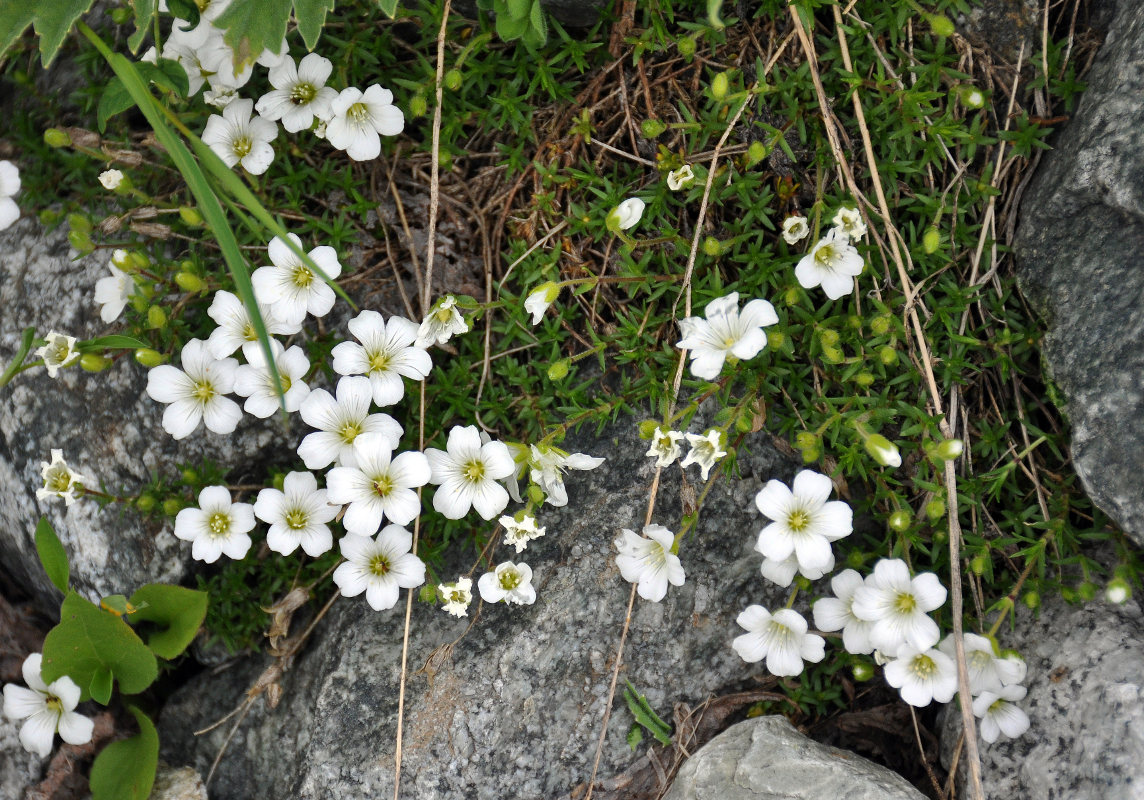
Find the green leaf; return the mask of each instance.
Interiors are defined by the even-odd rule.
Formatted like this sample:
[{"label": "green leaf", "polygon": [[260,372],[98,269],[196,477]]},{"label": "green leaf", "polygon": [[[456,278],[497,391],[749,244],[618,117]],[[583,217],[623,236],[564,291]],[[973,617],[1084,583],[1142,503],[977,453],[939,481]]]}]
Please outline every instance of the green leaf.
[{"label": "green leaf", "polygon": [[43,678],[48,684],[66,674],[82,688],[84,700],[89,696],[89,689],[98,671],[107,668],[119,683],[119,690],[125,694],[135,694],[147,688],[157,678],[158,666],[155,656],[122,618],[101,609],[73,591],[67,594],[61,607],[61,621],[48,633],[43,646]]},{"label": "green leaf", "polygon": [[533,4],[533,0],[506,0],[506,6],[510,17],[515,21],[520,21],[526,19],[529,15]]},{"label": "green leaf", "polygon": [[388,18],[392,19],[395,17],[398,4],[398,0],[377,0],[378,7]]},{"label": "green leaf", "polygon": [[31,2],[9,2],[0,4],[0,59],[4,56],[15,41],[19,38],[32,22],[35,8],[35,4]]},{"label": "green leaf", "polygon": [[[46,68],[50,65],[62,44],[64,39],[75,23],[94,4],[94,0],[39,0],[28,4],[34,7],[32,23],[40,39],[40,47],[42,64]],[[18,0],[10,5],[24,5],[24,0]]]},{"label": "green leaf", "polygon": [[152,790],[158,763],[159,739],[155,727],[147,716],[134,706],[128,706],[140,729],[140,733],[128,739],[113,742],[102,750],[93,763],[90,775],[90,785],[93,800],[147,800]]},{"label": "green leaf", "polygon": [[633,724],[626,738],[627,743],[633,752],[634,752],[643,739],[643,735],[642,728],[637,724]]},{"label": "green leaf", "polygon": [[119,78],[112,78],[103,91],[97,110],[97,123],[100,133],[105,133],[108,119],[133,107],[135,104],[129,93]]},{"label": "green leaf", "polygon": [[132,54],[137,53],[142,42],[148,33],[157,8],[157,0],[130,0],[130,5],[134,8],[136,31],[128,38],[128,44]]},{"label": "green leaf", "polygon": [[188,24],[187,29],[196,27],[200,21],[200,13],[197,3],[192,0],[169,0],[168,7],[171,14],[179,19],[186,20]]},{"label": "green leaf", "polygon": [[[333,10],[336,0],[294,0],[294,15],[297,21],[297,27],[307,48],[312,51],[316,45],[324,23],[327,12]],[[396,9],[396,0],[393,0],[393,10],[387,13],[391,19]]]},{"label": "green leaf", "polygon": [[722,19],[720,13],[725,0],[707,0],[707,11],[709,24],[716,29],[721,29],[725,28],[725,24]]},{"label": "green leaf", "polygon": [[536,35],[537,45],[542,46],[547,40],[548,30],[547,19],[543,9],[539,0],[534,0],[530,13],[530,20],[531,26]]},{"label": "green leaf", "polygon": [[181,654],[195,637],[206,615],[209,599],[208,593],[177,586],[160,584],[149,584],[142,587],[133,594],[129,602],[140,609],[130,615],[130,620],[136,624],[142,621],[154,623],[158,629],[146,635],[147,644],[155,654],[164,659],[170,660]]},{"label": "green leaf", "polygon": [[109,703],[111,697],[113,686],[113,677],[111,671],[105,667],[101,667],[95,673],[92,678],[89,688],[89,694],[95,701],[105,706]]},{"label": "green leaf", "polygon": [[281,45],[291,13],[292,0],[258,0],[258,2],[233,2],[213,24],[224,31],[224,41],[232,48],[236,68],[253,63],[265,49],[270,48],[277,51]]},{"label": "green leaf", "polygon": [[36,527],[35,534],[35,545],[39,559],[50,581],[62,592],[67,593],[70,574],[70,568],[66,552],[52,526],[45,517],[41,517]]},{"label": "green leaf", "polygon": [[145,69],[144,74],[154,83],[175,93],[184,98],[189,96],[189,80],[185,69],[175,60],[164,58],[159,58],[154,65],[143,62],[138,62],[137,66]]},{"label": "green leaf", "polygon": [[78,349],[135,349],[143,347],[149,347],[150,344],[133,337],[119,334],[97,337],[77,344]]},{"label": "green leaf", "polygon": [[645,728],[663,745],[670,745],[672,731],[670,726],[658,716],[648,703],[645,696],[639,694],[631,682],[626,680],[627,687],[623,693],[628,706],[636,722]]},{"label": "green leaf", "polygon": [[0,374],[0,387],[5,386],[19,371],[27,355],[35,341],[35,335],[36,331],[34,327],[26,327],[22,333],[21,344],[12,360],[2,374]]},{"label": "green leaf", "polygon": [[502,41],[509,42],[520,38],[528,28],[529,23],[527,17],[518,21],[513,19],[507,14],[498,14],[495,19],[497,35]]}]

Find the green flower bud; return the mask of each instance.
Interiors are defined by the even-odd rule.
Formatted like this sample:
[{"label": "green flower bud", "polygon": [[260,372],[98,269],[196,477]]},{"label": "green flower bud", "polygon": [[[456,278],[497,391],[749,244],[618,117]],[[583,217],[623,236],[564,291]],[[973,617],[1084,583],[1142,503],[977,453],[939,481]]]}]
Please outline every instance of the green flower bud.
[{"label": "green flower bud", "polygon": [[95,246],[88,233],[76,230],[71,230],[68,235],[68,240],[71,246],[81,254],[86,255],[94,251]]},{"label": "green flower bud", "polygon": [[150,260],[144,253],[137,251],[130,251],[129,258],[135,271],[136,271],[148,268],[151,264]]},{"label": "green flower bud", "polygon": [[1033,611],[1041,605],[1041,597],[1039,593],[1035,591],[1028,591],[1023,596],[1022,600],[1025,606]]},{"label": "green flower bud", "polygon": [[1061,598],[1066,602],[1070,604],[1075,604],[1078,599],[1077,591],[1071,587],[1061,587]]},{"label": "green flower bud", "polygon": [[164,500],[162,505],[163,513],[168,516],[176,516],[183,507],[183,503],[180,499],[173,497]]},{"label": "green flower bud", "polygon": [[87,234],[91,233],[93,229],[92,223],[90,219],[84,215],[77,213],[69,213],[66,218],[70,230],[77,231]]},{"label": "green flower bud", "polygon": [[864,324],[864,320],[860,315],[852,314],[847,317],[846,324],[852,329],[856,331],[861,331]]},{"label": "green flower bud", "polygon": [[189,226],[193,227],[197,227],[202,225],[204,221],[202,216],[198,209],[190,206],[181,206],[178,211],[180,217],[183,222]]},{"label": "green flower bud", "polygon": [[79,362],[82,369],[93,373],[103,371],[112,365],[112,360],[96,353],[88,353],[82,355]]},{"label": "green flower bud", "polygon": [[761,161],[769,155],[769,150],[765,144],[758,141],[753,141],[749,146],[747,152],[748,164],[753,166]]},{"label": "green flower bud", "polygon": [[876,378],[872,373],[864,371],[858,373],[854,378],[855,382],[861,387],[869,387],[875,382]]},{"label": "green flower bud", "polygon": [[909,527],[912,520],[912,516],[909,511],[900,509],[891,513],[888,519],[888,525],[890,529],[900,533],[906,531]]},{"label": "green flower bud", "polygon": [[767,345],[774,349],[781,349],[787,341],[786,336],[783,332],[775,331],[766,332]]},{"label": "green flower bud", "polygon": [[840,340],[840,336],[838,332],[830,328],[823,328],[818,331],[819,338],[822,343],[824,348],[837,346]]},{"label": "green flower bud", "polygon": [[1132,592],[1130,584],[1124,579],[1118,577],[1112,579],[1107,585],[1105,589],[1105,597],[1108,602],[1117,605],[1121,605],[1127,602],[1132,596]]},{"label": "green flower bud", "polygon": [[879,348],[878,355],[879,359],[884,366],[892,366],[896,364],[899,358],[897,350],[893,347],[888,345]]},{"label": "green flower bud", "polygon": [[651,139],[656,138],[664,132],[667,128],[665,123],[657,119],[650,118],[644,120],[641,124],[641,131],[644,138]]},{"label": "green flower bud", "polygon": [[801,455],[803,463],[815,463],[821,456],[821,449],[817,447],[811,447],[809,448],[805,448],[801,451]]},{"label": "green flower bud", "polygon": [[181,471],[181,478],[184,483],[190,485],[194,485],[199,479],[198,472],[192,468],[187,467]]},{"label": "green flower bud", "polygon": [[786,305],[791,306],[798,304],[801,298],[802,294],[801,290],[797,287],[791,287],[784,292],[783,301]]},{"label": "green flower bud", "polygon": [[927,14],[926,19],[935,35],[944,38],[951,36],[954,32],[954,26],[951,20],[943,14]]},{"label": "green flower bud", "polygon": [[926,254],[933,254],[939,249],[941,241],[941,236],[939,232],[936,228],[928,228],[923,236],[923,249]]},{"label": "green flower bud", "polygon": [[865,448],[874,460],[881,465],[886,467],[895,468],[901,465],[900,453],[897,447],[884,436],[880,434],[873,434],[865,438]]},{"label": "green flower bud", "polygon": [[835,347],[823,346],[822,358],[829,363],[836,364],[842,363],[845,359],[845,353],[839,348]]},{"label": "green flower bud", "polygon": [[808,431],[803,431],[796,434],[795,441],[797,447],[801,449],[816,447],[819,445],[819,437],[815,434]]},{"label": "green flower bud", "polygon": [[962,440],[958,439],[946,439],[939,444],[932,450],[935,457],[941,460],[946,461],[954,460],[961,456],[964,448]]},{"label": "green flower bud", "polygon": [[934,498],[927,503],[925,507],[926,516],[932,521],[936,521],[941,519],[945,516],[946,510],[945,501],[939,498]]},{"label": "green flower bud", "polygon": [[984,107],[987,98],[984,92],[980,89],[972,85],[962,85],[957,88],[957,99],[967,108],[976,110]]},{"label": "green flower bud", "polygon": [[983,555],[977,555],[970,560],[969,565],[970,570],[977,576],[981,576],[985,574],[988,566],[988,558]]},{"label": "green flower bud", "polygon": [[39,212],[38,218],[41,224],[46,227],[52,226],[58,223],[62,216],[59,211],[52,209],[44,209]]},{"label": "green flower bud", "polygon": [[720,255],[722,251],[722,245],[718,239],[711,236],[709,236],[704,239],[703,247],[705,254],[712,257],[716,257]]},{"label": "green flower bud", "polygon": [[870,324],[872,333],[876,335],[884,335],[889,332],[892,322],[892,317],[889,315],[879,315],[871,320]]},{"label": "green flower bud", "polygon": [[129,301],[134,310],[140,313],[145,313],[149,304],[149,298],[140,293],[135,293],[129,299]]},{"label": "green flower bud", "polygon": [[527,490],[527,497],[529,501],[538,506],[542,504],[544,500],[544,494],[540,487],[535,484],[530,484]]},{"label": "green flower bud", "polygon": [[53,148],[59,148],[71,145],[71,138],[69,134],[62,130],[54,128],[50,128],[44,131],[43,137],[45,144]]},{"label": "green flower bud", "polygon": [[857,550],[852,550],[847,554],[846,561],[847,567],[852,569],[859,570],[863,569],[867,560],[865,554]]},{"label": "green flower bud", "polygon": [[134,351],[134,357],[137,362],[143,366],[148,368],[152,368],[165,362],[166,358],[164,355],[153,349],[149,348],[139,348]]},{"label": "green flower bud", "polygon": [[548,378],[552,381],[558,381],[566,377],[569,372],[571,360],[566,358],[552,364],[547,371]]},{"label": "green flower bud", "polygon": [[1098,587],[1094,582],[1088,581],[1083,581],[1077,588],[1078,597],[1085,602],[1090,602],[1095,598]]},{"label": "green flower bud", "polygon": [[444,87],[450,91],[456,91],[461,88],[463,81],[462,73],[457,69],[451,69],[446,72],[443,81]]},{"label": "green flower bud", "polygon": [[417,118],[423,116],[427,113],[427,100],[425,96],[419,93],[413,96],[409,106],[410,114],[413,118]]},{"label": "green flower bud", "polygon": [[424,603],[437,603],[437,589],[436,584],[431,583],[427,583],[420,588],[418,598],[419,602]]},{"label": "green flower bud", "polygon": [[192,292],[199,292],[206,289],[206,284],[202,278],[190,272],[184,271],[180,271],[174,277],[176,284],[185,291]]},{"label": "green flower bud", "polygon": [[159,306],[153,305],[148,308],[147,315],[147,320],[148,328],[155,330],[165,327],[168,321],[166,312]]},{"label": "green flower bud", "polygon": [[691,59],[694,55],[696,51],[696,43],[694,39],[689,36],[683,36],[677,40],[676,46],[679,54],[686,59]]},{"label": "green flower bud", "polygon": [[717,100],[721,100],[725,98],[729,91],[729,78],[726,72],[721,72],[714,77],[711,84],[711,93],[713,98]]},{"label": "green flower bud", "polygon": [[864,661],[854,662],[851,668],[851,673],[854,680],[858,682],[866,682],[873,678],[875,674],[875,668],[869,663]]},{"label": "green flower bud", "polygon": [[135,506],[140,512],[147,513],[154,509],[156,505],[156,499],[153,495],[147,494],[142,494],[135,500]]},{"label": "green flower bud", "polygon": [[638,428],[640,438],[644,440],[651,440],[654,436],[656,431],[661,425],[657,420],[649,420],[640,421]]}]

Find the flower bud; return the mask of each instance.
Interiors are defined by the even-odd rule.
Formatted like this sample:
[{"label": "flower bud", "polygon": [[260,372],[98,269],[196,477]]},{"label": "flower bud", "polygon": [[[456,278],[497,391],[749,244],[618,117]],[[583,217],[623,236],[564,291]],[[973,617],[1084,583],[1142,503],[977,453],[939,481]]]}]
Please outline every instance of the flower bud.
[{"label": "flower bud", "polygon": [[725,98],[729,91],[729,79],[726,72],[721,72],[714,77],[711,84],[711,95],[717,100],[721,100]]},{"label": "flower bud", "polygon": [[703,248],[705,254],[712,257],[716,257],[720,255],[722,251],[722,244],[716,237],[709,236],[704,239]]},{"label": "flower bud", "polygon": [[1061,587],[1060,593],[1061,597],[1066,603],[1075,604],[1078,599],[1077,591],[1071,587]]},{"label": "flower bud", "polygon": [[857,550],[852,550],[847,554],[846,561],[847,567],[856,570],[860,570],[864,568],[867,560],[866,555]]},{"label": "flower bud", "polygon": [[976,110],[984,107],[986,101],[986,97],[983,91],[976,87],[971,85],[963,85],[957,88],[957,99],[967,108]]},{"label": "flower bud", "polygon": [[144,269],[150,266],[151,263],[148,257],[144,254],[138,251],[130,251],[129,258],[135,270],[124,270],[127,271],[136,271]]},{"label": "flower bud", "polygon": [[932,521],[937,521],[943,518],[946,512],[946,506],[944,500],[938,498],[934,498],[927,503],[925,507],[926,516]]},{"label": "flower bud", "polygon": [[1132,593],[1130,584],[1122,578],[1117,577],[1112,579],[1107,585],[1105,589],[1105,597],[1108,602],[1117,605],[1121,605],[1128,601],[1131,597]]},{"label": "flower bud", "polygon": [[189,226],[193,227],[197,227],[202,225],[204,221],[202,216],[196,207],[188,206],[181,206],[178,211],[180,217],[183,222]]},{"label": "flower bud", "polygon": [[887,345],[880,348],[878,352],[879,359],[884,366],[892,366],[896,364],[899,358],[896,348]]},{"label": "flower bud", "polygon": [[142,494],[135,500],[135,506],[140,512],[147,513],[151,511],[155,508],[157,502],[155,497],[150,494]]},{"label": "flower bud", "polygon": [[888,525],[890,529],[900,533],[906,531],[910,526],[912,519],[910,512],[902,509],[900,509],[891,513],[888,519]]},{"label": "flower bud", "polygon": [[45,144],[53,148],[59,148],[71,145],[71,138],[69,134],[62,130],[54,128],[50,128],[44,131],[43,137]]},{"label": "flower bud", "polygon": [[805,448],[801,451],[801,455],[803,463],[815,463],[821,456],[821,449],[817,447],[808,447],[810,448]]},{"label": "flower bud", "polygon": [[638,428],[640,438],[644,440],[651,440],[654,436],[657,429],[661,427],[661,424],[657,420],[648,420],[640,421]]},{"label": "flower bud", "polygon": [[462,73],[457,69],[451,69],[446,72],[443,81],[444,87],[450,91],[456,91],[461,88],[463,81]]},{"label": "flower bud", "polygon": [[137,292],[129,298],[129,302],[134,310],[142,314],[146,312],[149,304],[149,298],[145,296],[141,293]]},{"label": "flower bud", "polygon": [[988,566],[988,558],[983,555],[977,555],[972,558],[969,563],[969,567],[971,572],[978,576],[984,575]]},{"label": "flower bud", "polygon": [[1090,602],[1095,598],[1097,591],[1097,586],[1094,582],[1088,581],[1083,581],[1077,588],[1077,593],[1081,600],[1085,602]]},{"label": "flower bud", "polygon": [[147,320],[148,328],[155,330],[165,327],[168,321],[166,312],[160,306],[152,305],[148,308],[147,315]]},{"label": "flower bud", "polygon": [[641,131],[644,138],[651,139],[656,138],[664,132],[667,128],[665,123],[657,119],[650,118],[644,120],[641,124]]},{"label": "flower bud", "polygon": [[609,213],[605,221],[606,228],[614,233],[630,229],[636,225],[641,219],[646,205],[642,199],[633,197],[625,200]]},{"label": "flower bud", "polygon": [[851,673],[854,680],[860,682],[865,682],[873,678],[875,673],[874,666],[864,661],[858,661],[853,664],[851,668]]},{"label": "flower bud", "polygon": [[413,118],[417,118],[423,116],[427,113],[427,100],[425,96],[420,93],[413,96],[409,106],[410,114]]},{"label": "flower bud", "polygon": [[838,332],[830,328],[823,328],[818,331],[819,338],[825,348],[837,346],[840,340],[840,336]]},{"label": "flower bud", "polygon": [[166,359],[164,355],[153,349],[149,348],[139,348],[134,351],[134,357],[136,361],[144,367],[151,368],[162,364]]},{"label": "flower bud", "polygon": [[68,235],[68,240],[71,246],[81,254],[86,255],[94,251],[95,246],[88,233],[77,230],[71,230]]},{"label": "flower bud", "polygon": [[889,332],[892,322],[892,316],[885,314],[872,318],[870,325],[872,333],[876,335],[884,335]]},{"label": "flower bud", "polygon": [[761,161],[769,155],[769,150],[763,142],[755,141],[748,146],[747,155],[749,165],[753,166]]},{"label": "flower bud", "polygon": [[786,336],[783,332],[777,331],[766,331],[767,346],[777,350],[782,348],[786,343]]},{"label": "flower bud", "polygon": [[696,51],[696,43],[694,39],[689,36],[683,36],[677,40],[677,51],[683,58],[688,59],[692,58]]},{"label": "flower bud", "polygon": [[176,516],[183,507],[183,503],[180,499],[173,497],[164,500],[162,505],[163,513],[168,516]]},{"label": "flower bud", "polygon": [[437,587],[434,583],[426,583],[420,588],[418,596],[418,601],[422,603],[436,603],[438,598],[437,595],[438,594]]},{"label": "flower bud", "polygon": [[863,371],[854,376],[854,381],[861,387],[869,387],[876,381],[875,376],[869,372]]},{"label": "flower bud", "polygon": [[59,211],[52,209],[44,209],[39,212],[38,218],[42,226],[49,227],[55,225],[60,221],[62,215]]},{"label": "flower bud", "polygon": [[823,348],[822,355],[823,359],[829,363],[836,364],[842,363],[845,359],[845,355],[841,348],[824,346]]},{"label": "flower bud", "polygon": [[954,460],[961,456],[963,451],[963,444],[962,440],[954,438],[955,439],[947,439],[938,444],[933,450],[934,457],[944,461],[949,461]]},{"label": "flower bud", "polygon": [[800,289],[796,287],[791,287],[784,292],[783,301],[786,305],[791,306],[798,304],[802,296]]},{"label": "flower bud", "polygon": [[544,494],[540,487],[535,484],[530,484],[526,492],[528,500],[533,504],[538,506],[544,502]]},{"label": "flower bud", "polygon": [[926,19],[935,35],[944,38],[951,36],[954,32],[954,26],[951,20],[943,14],[926,14]]},{"label": "flower bud", "polygon": [[82,354],[80,361],[80,367],[85,371],[93,373],[103,371],[112,365],[112,360],[96,353],[89,353]]},{"label": "flower bud", "polygon": [[561,380],[568,375],[571,363],[570,359],[564,358],[552,364],[547,371],[548,378],[552,381],[557,381]]},{"label": "flower bud", "polygon": [[1033,611],[1041,605],[1041,598],[1039,593],[1035,591],[1028,591],[1023,596],[1022,600],[1025,606]]},{"label": "flower bud", "polygon": [[936,228],[928,228],[923,236],[923,249],[926,254],[933,254],[939,249],[941,241],[941,236],[939,232]]},{"label": "flower bud", "polygon": [[174,277],[176,284],[185,291],[192,292],[199,292],[206,289],[206,284],[202,278],[190,272],[184,271],[180,271]]},{"label": "flower bud", "polygon": [[198,471],[188,467],[181,471],[181,476],[182,480],[185,484],[192,485],[196,483],[199,479]]},{"label": "flower bud", "polygon": [[93,228],[92,224],[90,219],[84,215],[77,213],[69,213],[66,219],[70,230],[90,234]]},{"label": "flower bud", "polygon": [[801,449],[813,447],[817,447],[819,443],[819,437],[814,433],[807,431],[803,431],[796,434],[795,439],[796,446]]}]

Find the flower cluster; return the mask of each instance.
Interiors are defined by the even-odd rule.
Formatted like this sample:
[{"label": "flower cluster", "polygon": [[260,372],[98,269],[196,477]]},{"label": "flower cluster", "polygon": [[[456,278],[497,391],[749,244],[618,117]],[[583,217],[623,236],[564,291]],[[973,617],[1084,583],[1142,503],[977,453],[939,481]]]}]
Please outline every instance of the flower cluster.
[{"label": "flower cluster", "polygon": [[652,434],[652,442],[645,455],[656,458],[655,467],[660,468],[668,466],[676,461],[682,453],[680,443],[685,438],[689,446],[689,451],[680,462],[681,469],[693,464],[700,466],[702,480],[707,481],[711,469],[716,462],[728,454],[724,449],[726,435],[723,430],[716,428],[708,429],[703,435],[666,429],[657,426]]},{"label": "flower cluster", "polygon": [[[797,264],[795,274],[800,285],[807,289],[821,286],[829,299],[833,300],[852,293],[854,286],[853,278],[861,274],[864,267],[864,260],[850,242],[859,240],[867,233],[867,227],[860,214],[856,209],[844,207],[839,209],[832,221],[833,226],[810,250]],[[787,219],[783,227],[783,239],[792,246],[810,233],[806,219],[798,215]]]}]

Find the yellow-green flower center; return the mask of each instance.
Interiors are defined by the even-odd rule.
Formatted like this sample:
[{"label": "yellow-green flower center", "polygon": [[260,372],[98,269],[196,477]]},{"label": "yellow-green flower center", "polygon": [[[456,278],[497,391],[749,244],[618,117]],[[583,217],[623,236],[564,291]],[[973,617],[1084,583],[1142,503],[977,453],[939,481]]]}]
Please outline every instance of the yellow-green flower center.
[{"label": "yellow-green flower center", "polygon": [[394,490],[394,481],[387,475],[382,475],[373,480],[372,484],[374,491],[378,496],[383,498],[388,496]]},{"label": "yellow-green flower center", "polygon": [[390,362],[390,354],[382,349],[369,354],[368,360],[370,371],[384,371],[388,369]]},{"label": "yellow-green flower center", "polygon": [[479,482],[483,480],[485,473],[485,467],[482,461],[477,460],[473,460],[466,463],[462,471],[463,476],[470,482]]},{"label": "yellow-green flower center", "polygon": [[314,86],[308,83],[298,83],[291,89],[290,96],[290,100],[296,105],[303,105],[311,102],[316,95],[317,91]]},{"label": "yellow-green flower center", "polygon": [[360,124],[366,121],[369,116],[369,111],[368,107],[365,103],[359,102],[351,105],[347,111],[347,116],[352,117],[354,121]]},{"label": "yellow-green flower center", "polygon": [[208,527],[211,535],[215,537],[226,535],[230,528],[231,523],[229,515],[222,512],[216,512],[208,518]]},{"label": "yellow-green flower center", "polygon": [[235,138],[232,144],[232,152],[241,159],[246,156],[251,152],[253,144],[249,136],[243,135]]},{"label": "yellow-green flower center", "polygon": [[51,491],[59,493],[64,493],[68,491],[72,482],[69,471],[65,468],[62,469],[58,468],[50,473],[46,480],[46,487]]},{"label": "yellow-green flower center", "polygon": [[287,526],[294,530],[305,529],[308,525],[308,515],[301,509],[294,508],[290,510],[285,514],[284,518]]},{"label": "yellow-green flower center", "polygon": [[911,665],[911,670],[915,676],[921,679],[929,679],[937,670],[936,665],[932,658],[925,655],[919,655],[912,660]]},{"label": "yellow-green flower center", "polygon": [[350,445],[361,432],[360,425],[352,422],[345,422],[337,431],[343,442]]},{"label": "yellow-green flower center", "polygon": [[381,554],[376,554],[369,560],[368,569],[374,576],[385,576],[390,570],[391,566],[387,557]]},{"label": "yellow-green flower center", "polygon": [[449,307],[442,307],[433,313],[440,324],[445,324],[451,321],[452,317],[452,309]]},{"label": "yellow-green flower center", "polygon": [[246,341],[255,341],[258,337],[257,333],[251,322],[247,322],[243,329],[243,335]]},{"label": "yellow-green flower center", "polygon": [[818,248],[814,255],[815,261],[825,268],[832,268],[833,263],[836,258],[835,247],[831,244],[827,244]]},{"label": "yellow-green flower center", "polygon": [[522,576],[518,571],[509,569],[502,572],[498,577],[500,585],[505,591],[510,591],[518,587],[522,581]]},{"label": "yellow-green flower center", "polygon": [[62,702],[58,697],[52,695],[48,695],[45,701],[45,704],[48,710],[57,714],[62,714],[64,710]]},{"label": "yellow-green flower center", "polygon": [[797,533],[801,532],[807,528],[810,523],[810,515],[805,511],[800,509],[791,512],[788,517],[787,524],[791,531]]},{"label": "yellow-green flower center", "polygon": [[909,614],[914,612],[917,607],[917,600],[912,594],[906,593],[898,593],[894,601],[894,610],[900,614]]},{"label": "yellow-green flower center", "polygon": [[51,357],[53,361],[61,364],[67,359],[70,349],[66,340],[58,340],[54,345],[51,351]]},{"label": "yellow-green flower center", "polygon": [[299,264],[293,268],[291,275],[291,280],[297,287],[304,288],[308,287],[314,282],[314,274],[305,265]]},{"label": "yellow-green flower center", "polygon": [[206,403],[214,397],[216,393],[212,385],[207,380],[202,380],[194,382],[194,388],[192,392],[192,397],[196,400],[202,403]]}]

